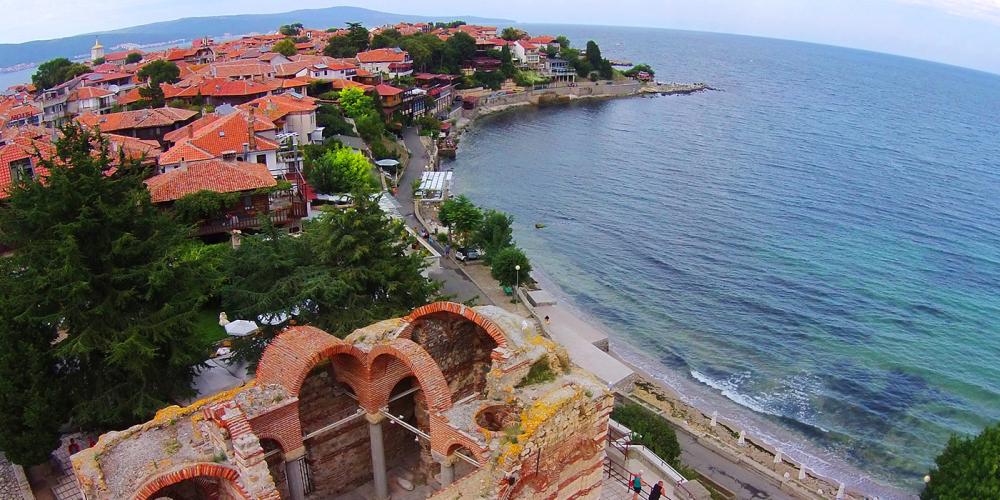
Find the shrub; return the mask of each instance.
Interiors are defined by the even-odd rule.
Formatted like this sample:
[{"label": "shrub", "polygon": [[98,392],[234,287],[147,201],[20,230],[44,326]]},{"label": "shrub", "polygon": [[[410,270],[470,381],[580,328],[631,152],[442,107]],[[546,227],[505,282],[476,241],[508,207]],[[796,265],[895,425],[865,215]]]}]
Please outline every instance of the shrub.
[{"label": "shrub", "polygon": [[551,368],[547,356],[544,356],[532,365],[528,373],[521,381],[516,384],[517,388],[548,382],[555,380],[555,374]]},{"label": "shrub", "polygon": [[234,206],[239,201],[240,193],[222,193],[206,190],[201,190],[181,197],[173,204],[174,212],[178,219],[186,223],[192,224],[219,216],[226,210]]},{"label": "shrub", "polygon": [[496,255],[491,258],[491,274],[493,278],[498,280],[501,286],[514,286],[518,284],[530,283],[532,281],[530,276],[531,266],[528,259],[521,249],[514,246],[510,246],[500,250]]},{"label": "shrub", "polygon": [[661,417],[637,404],[628,403],[624,405],[615,407],[612,413],[612,418],[634,432],[633,442],[645,446],[674,467],[679,466],[679,458],[681,450],[674,430],[668,422]]},{"label": "shrub", "polygon": [[929,472],[930,479],[919,496],[923,499],[943,499],[1000,498],[1000,424],[985,428],[977,437],[966,437],[952,436],[943,452],[935,459],[935,468]]}]

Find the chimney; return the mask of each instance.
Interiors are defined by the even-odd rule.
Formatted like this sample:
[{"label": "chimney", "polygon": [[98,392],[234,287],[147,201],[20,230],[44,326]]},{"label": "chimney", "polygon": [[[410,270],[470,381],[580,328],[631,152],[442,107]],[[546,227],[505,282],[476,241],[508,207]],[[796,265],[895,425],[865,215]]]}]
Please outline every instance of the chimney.
[{"label": "chimney", "polygon": [[248,143],[250,150],[256,150],[255,120],[255,108],[250,107],[249,111],[248,126]]},{"label": "chimney", "polygon": [[178,169],[183,171],[187,169],[187,163],[182,155],[179,162]]}]

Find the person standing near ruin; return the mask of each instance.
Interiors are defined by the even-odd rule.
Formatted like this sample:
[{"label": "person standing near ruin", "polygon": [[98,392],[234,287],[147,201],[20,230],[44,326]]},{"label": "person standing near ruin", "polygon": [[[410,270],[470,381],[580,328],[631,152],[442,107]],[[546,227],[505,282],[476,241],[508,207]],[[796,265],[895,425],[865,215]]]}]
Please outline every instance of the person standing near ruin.
[{"label": "person standing near ruin", "polygon": [[642,491],[642,471],[640,471],[632,478],[632,487],[633,493],[632,500],[639,500],[639,495]]},{"label": "person standing near ruin", "polygon": [[662,479],[656,483],[652,488],[648,498],[648,500],[659,500],[663,493],[663,489],[664,487]]}]

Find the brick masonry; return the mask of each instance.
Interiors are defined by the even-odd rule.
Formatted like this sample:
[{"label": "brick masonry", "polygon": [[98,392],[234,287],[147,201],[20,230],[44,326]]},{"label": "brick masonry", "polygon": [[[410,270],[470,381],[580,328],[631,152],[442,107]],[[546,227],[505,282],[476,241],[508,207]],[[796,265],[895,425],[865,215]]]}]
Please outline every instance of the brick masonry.
[{"label": "brick masonry", "polygon": [[[529,330],[523,319],[494,307],[473,308],[443,301],[422,307],[403,318],[378,322],[341,340],[313,327],[299,326],[286,329],[265,349],[253,385],[216,398],[193,413],[181,408],[170,414],[188,417],[202,457],[214,452],[214,462],[187,463],[163,459],[172,468],[145,479],[137,498],[144,498],[174,484],[190,484],[216,498],[276,499],[289,497],[285,463],[303,457],[313,488],[308,498],[333,498],[373,479],[369,430],[381,428],[388,468],[406,463],[418,483],[429,482],[440,472],[441,460],[453,464],[456,483],[436,493],[435,498],[465,498],[506,495],[512,498],[598,498],[600,491],[605,436],[612,399],[600,383],[585,373],[560,365],[552,342]],[[490,404],[507,404],[521,423],[503,432],[488,432],[475,424],[475,409]],[[534,362],[547,359],[556,372],[557,380],[523,390],[514,388]],[[375,415],[385,409],[431,437],[425,440],[386,420],[374,428],[362,414]],[[81,482],[98,485],[107,471],[80,467]],[[456,449],[482,464],[478,469],[455,458]],[[412,388],[418,389],[389,404],[390,397]],[[88,498],[114,498],[87,494]],[[136,439],[132,435],[114,439]]]}]

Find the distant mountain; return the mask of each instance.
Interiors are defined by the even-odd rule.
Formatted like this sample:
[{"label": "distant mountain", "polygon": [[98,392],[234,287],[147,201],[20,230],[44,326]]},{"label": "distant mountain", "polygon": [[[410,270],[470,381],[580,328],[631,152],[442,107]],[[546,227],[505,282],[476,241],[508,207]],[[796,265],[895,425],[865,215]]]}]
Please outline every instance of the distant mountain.
[{"label": "distant mountain", "polygon": [[35,41],[13,44],[0,44],[0,68],[26,63],[40,63],[56,57],[71,57],[88,53],[96,37],[109,50],[124,43],[132,43],[144,45],[168,42],[181,39],[193,39],[204,36],[237,35],[256,32],[262,33],[276,31],[281,25],[299,22],[310,28],[342,27],[348,22],[360,22],[368,27],[399,22],[425,22],[463,20],[469,23],[512,24],[511,20],[479,18],[472,16],[422,16],[395,14],[354,7],[339,6],[319,9],[308,9],[276,14],[254,14],[185,18],[102,32],[91,33],[56,39]]}]

